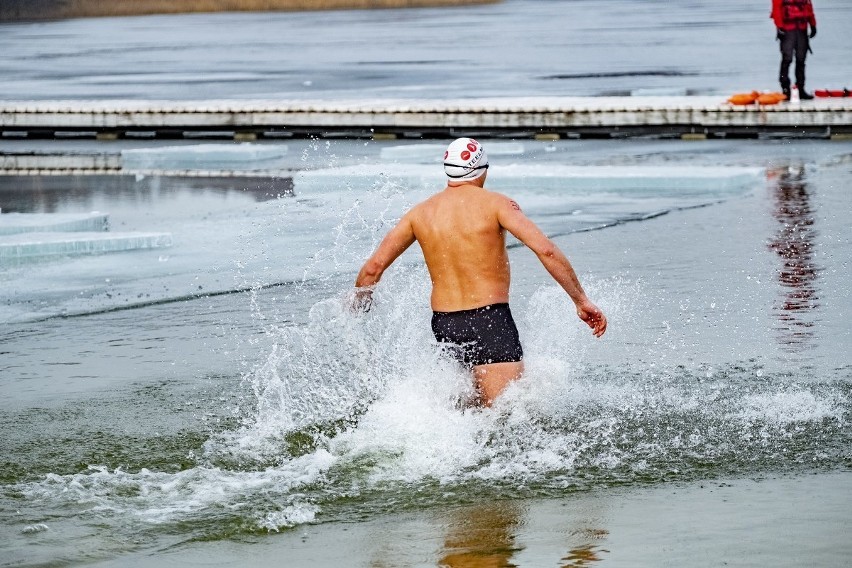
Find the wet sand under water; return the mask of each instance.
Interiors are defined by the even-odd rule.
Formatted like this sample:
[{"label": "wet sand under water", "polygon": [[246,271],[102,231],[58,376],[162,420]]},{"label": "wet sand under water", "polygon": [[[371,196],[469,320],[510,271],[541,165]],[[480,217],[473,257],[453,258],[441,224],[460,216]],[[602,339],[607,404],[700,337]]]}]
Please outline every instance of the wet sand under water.
[{"label": "wet sand under water", "polygon": [[[606,488],[550,500],[502,501],[399,514],[358,523],[331,523],[303,526],[271,536],[233,541],[190,543],[169,550],[121,558],[120,565],[129,567],[206,566],[232,566],[247,563],[255,567],[290,566],[437,566],[458,567],[543,566],[576,567],[599,564],[607,567],[634,566],[807,566],[846,567],[852,548],[849,538],[849,508],[852,503],[852,472],[838,472],[786,477],[702,481],[688,484],[672,483],[650,487]],[[113,566],[115,561],[94,566]]]}]

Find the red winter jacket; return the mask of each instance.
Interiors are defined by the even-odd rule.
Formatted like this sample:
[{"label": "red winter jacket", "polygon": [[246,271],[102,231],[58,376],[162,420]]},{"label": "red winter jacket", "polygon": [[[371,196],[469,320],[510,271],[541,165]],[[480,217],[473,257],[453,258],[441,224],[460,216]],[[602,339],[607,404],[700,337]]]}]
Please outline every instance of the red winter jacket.
[{"label": "red winter jacket", "polygon": [[816,20],[811,0],[773,0],[771,17],[774,21],[777,28],[784,30],[795,30],[793,29],[806,30],[809,24],[813,30],[816,26]]}]

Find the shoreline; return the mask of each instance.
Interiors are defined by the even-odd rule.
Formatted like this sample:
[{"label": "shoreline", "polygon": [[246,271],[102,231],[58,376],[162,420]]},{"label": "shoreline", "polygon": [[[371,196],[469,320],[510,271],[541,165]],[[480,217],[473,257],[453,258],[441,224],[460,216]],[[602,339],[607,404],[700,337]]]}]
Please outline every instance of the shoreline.
[{"label": "shoreline", "polygon": [[209,542],[188,542],[159,549],[142,549],[107,560],[92,562],[92,566],[162,567],[209,564],[233,565],[250,556],[255,567],[279,566],[285,554],[292,565],[325,567],[340,566],[536,566],[560,565],[568,567],[586,566],[601,561],[610,567],[661,566],[841,566],[850,550],[844,543],[842,528],[849,518],[843,497],[852,487],[852,475],[847,471],[824,471],[798,474],[714,479],[684,483],[606,488],[549,499],[474,503],[377,517],[356,523],[338,522],[307,524],[241,541],[226,539]]},{"label": "shoreline", "polygon": [[94,0],[42,0],[34,2],[23,0],[11,0],[0,7],[0,23],[45,20],[103,17],[121,17],[163,14],[206,13],[224,12],[309,11],[443,7],[450,7],[496,3],[500,0],[171,0],[117,0],[108,4]]}]

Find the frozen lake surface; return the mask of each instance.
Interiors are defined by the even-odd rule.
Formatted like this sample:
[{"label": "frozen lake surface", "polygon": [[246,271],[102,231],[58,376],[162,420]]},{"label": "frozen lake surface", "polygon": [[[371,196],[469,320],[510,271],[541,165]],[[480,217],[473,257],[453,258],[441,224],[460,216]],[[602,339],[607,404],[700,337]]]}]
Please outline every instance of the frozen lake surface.
[{"label": "frozen lake surface", "polygon": [[[430,98],[491,96],[642,94],[660,95],[719,94],[777,88],[778,49],[768,1],[747,3],[734,0],[678,2],[619,0],[508,0],[492,5],[451,8],[303,13],[225,13],[0,24],[0,99],[187,99],[276,98],[287,99]],[[851,88],[852,66],[845,39],[852,26],[852,4],[843,0],[824,0],[816,5],[819,30],[808,65],[809,88]]]}]

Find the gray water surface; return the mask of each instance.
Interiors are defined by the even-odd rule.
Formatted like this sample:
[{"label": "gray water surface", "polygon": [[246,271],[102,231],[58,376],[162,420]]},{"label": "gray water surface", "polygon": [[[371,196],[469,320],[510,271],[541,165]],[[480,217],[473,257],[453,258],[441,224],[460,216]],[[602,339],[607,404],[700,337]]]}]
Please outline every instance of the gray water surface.
[{"label": "gray water surface", "polygon": [[[768,2],[746,3],[733,0],[678,2],[619,0],[507,0],[496,4],[455,8],[287,13],[233,13],[174,15],[0,24],[0,99],[247,99],[334,99],[629,94],[634,91],[670,94],[727,94],[777,88],[778,50]],[[809,88],[847,88],[852,69],[845,40],[852,23],[852,5],[842,0],[825,0],[815,5],[819,28],[808,66]]]},{"label": "gray water surface", "polygon": [[[152,177],[0,178],[0,209],[25,213],[109,213],[113,231],[163,231],[174,237],[167,249],[0,264],[0,558],[3,565],[147,564],[168,551],[206,562],[215,551],[276,544],[269,532],[303,535],[314,525],[388,535],[401,547],[413,538],[386,529],[402,515],[437,516],[452,525],[453,509],[473,512],[498,502],[498,509],[550,508],[561,499],[594,502],[616,488],[636,498],[656,494],[647,532],[671,526],[665,493],[711,480],[780,477],[807,488],[811,473],[832,481],[817,503],[848,501],[852,402],[850,239],[852,144],[841,141],[634,141],[525,141],[519,154],[492,157],[496,185],[500,168],[520,165],[539,174],[567,166],[759,168],[763,175],[731,192],[705,183],[673,191],[547,190],[519,180],[517,187],[503,187],[571,258],[590,296],[610,316],[608,335],[596,341],[577,320],[570,303],[529,251],[512,244],[512,305],[526,353],[527,373],[490,411],[461,411],[456,403],[470,394],[470,377],[439,356],[429,330],[428,277],[415,246],[383,278],[373,312],[357,318],[345,306],[358,266],[404,209],[440,187],[377,175],[374,180],[342,176],[300,187],[298,172],[338,166],[381,167],[384,142],[289,141],[282,177],[295,178],[292,194],[266,191],[269,183]],[[434,10],[163,16],[0,25],[0,98],[335,98],[509,96],[540,94],[600,94],[661,87],[718,93],[774,87],[778,53],[766,5],[732,2],[510,1],[488,6]],[[852,12],[847,2],[819,2],[820,29],[808,70],[814,86],[837,86],[851,71],[843,40]],[[734,492],[761,505],[737,510],[738,526],[758,528],[789,513],[782,482],[775,500],[758,490]],[[3,140],[3,151],[114,151],[148,143]],[[842,543],[806,558],[815,565],[829,565],[844,554]],[[551,537],[511,521],[507,541]],[[729,545],[709,521],[706,554]],[[804,533],[834,539],[815,519]],[[762,544],[788,531],[760,531]],[[617,553],[620,539],[599,541]]]},{"label": "gray water surface", "polygon": [[[119,190],[92,177],[81,192],[50,200],[10,187],[0,189],[22,211],[110,210],[121,227],[173,230],[177,243],[167,251],[147,251],[50,260],[4,268],[3,314],[14,315],[0,334],[2,453],[3,554],[15,565],[62,557],[72,564],[158,551],[190,541],[234,539],[318,523],[345,523],[486,500],[546,499],[602,489],[739,477],[848,471],[850,435],[849,266],[849,146],[843,143],[735,142],[576,142],[526,143],[525,154],[500,158],[548,169],[549,164],[743,167],[762,167],[767,174],[735,194],[695,188],[678,195],[552,194],[521,185],[511,194],[550,232],[576,265],[588,293],[610,316],[610,329],[602,341],[592,338],[573,315],[570,303],[528,251],[514,247],[512,304],[526,352],[527,374],[490,412],[461,412],[456,405],[470,390],[469,379],[437,354],[429,330],[428,279],[417,249],[407,252],[385,276],[372,313],[356,318],[344,305],[358,265],[408,203],[435,188],[407,188],[380,177],[371,187],[348,187],[346,178],[319,189],[269,199],[235,189],[182,187],[179,178],[158,187],[145,179]],[[382,143],[336,142],[297,150],[321,161],[331,153],[352,162],[378,161]],[[656,211],[665,204],[667,213],[636,218],[637,207]]]}]

